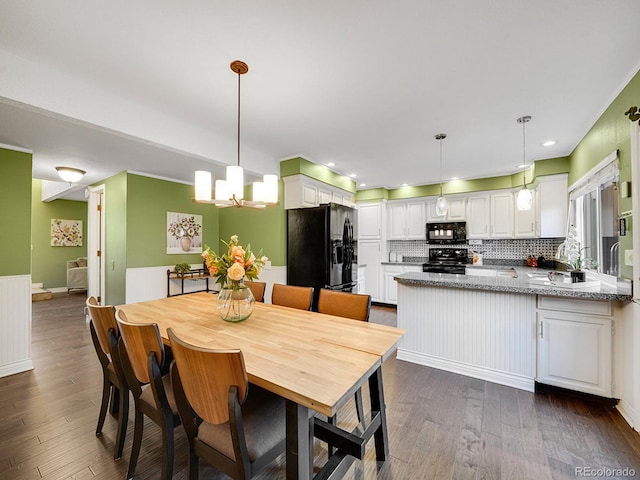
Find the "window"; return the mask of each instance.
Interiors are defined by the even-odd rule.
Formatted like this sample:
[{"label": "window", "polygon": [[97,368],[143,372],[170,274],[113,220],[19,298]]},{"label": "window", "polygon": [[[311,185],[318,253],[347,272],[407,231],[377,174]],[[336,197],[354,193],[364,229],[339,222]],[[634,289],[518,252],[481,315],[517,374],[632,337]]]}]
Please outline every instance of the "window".
[{"label": "window", "polygon": [[619,276],[618,209],[618,194],[619,172],[617,152],[614,152],[589,172],[582,179],[571,186],[570,191],[569,224],[576,227],[581,246],[584,250],[583,256],[592,258],[597,263],[599,272]]}]

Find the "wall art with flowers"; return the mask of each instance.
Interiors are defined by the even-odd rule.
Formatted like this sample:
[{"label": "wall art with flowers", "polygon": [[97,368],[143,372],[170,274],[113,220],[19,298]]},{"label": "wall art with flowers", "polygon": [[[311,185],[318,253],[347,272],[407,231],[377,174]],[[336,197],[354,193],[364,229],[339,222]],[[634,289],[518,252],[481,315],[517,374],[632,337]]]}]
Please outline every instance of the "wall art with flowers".
[{"label": "wall art with flowers", "polygon": [[190,214],[174,212],[167,212],[167,254],[202,253],[202,216]]},{"label": "wall art with flowers", "polygon": [[83,244],[83,222],[79,220],[51,219],[51,246],[69,247],[82,246]]}]

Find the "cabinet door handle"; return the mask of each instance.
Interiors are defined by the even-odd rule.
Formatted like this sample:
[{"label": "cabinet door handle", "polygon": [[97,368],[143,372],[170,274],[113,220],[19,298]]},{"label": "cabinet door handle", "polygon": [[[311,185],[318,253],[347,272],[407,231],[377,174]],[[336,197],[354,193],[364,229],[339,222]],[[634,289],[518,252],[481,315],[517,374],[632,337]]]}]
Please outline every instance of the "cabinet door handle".
[{"label": "cabinet door handle", "polygon": [[542,321],[540,324],[540,338],[544,338],[544,325]]},{"label": "cabinet door handle", "polygon": [[531,231],[534,231],[534,222],[531,222]]}]

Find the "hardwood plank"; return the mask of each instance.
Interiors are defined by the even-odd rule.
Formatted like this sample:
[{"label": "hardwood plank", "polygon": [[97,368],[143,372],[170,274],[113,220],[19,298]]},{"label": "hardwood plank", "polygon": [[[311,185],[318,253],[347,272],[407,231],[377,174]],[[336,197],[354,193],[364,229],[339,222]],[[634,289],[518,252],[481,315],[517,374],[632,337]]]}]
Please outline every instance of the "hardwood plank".
[{"label": "hardwood plank", "polygon": [[[373,442],[367,445],[364,461],[355,463],[345,476],[345,480],[473,478],[490,480],[506,478],[532,478],[575,479],[575,466],[635,468],[640,473],[640,438],[613,408],[553,393],[534,394],[397,360],[390,358],[383,367],[390,447],[390,457],[382,466],[376,463]],[[33,339],[32,348],[35,370],[0,379],[0,478],[9,480],[112,479],[125,478],[133,433],[133,404],[123,458],[117,462],[112,459],[117,419],[107,414],[103,436],[95,436],[101,389],[100,368],[92,346],[83,312],[84,296],[66,295],[33,304]],[[136,479],[157,479],[160,471],[161,437],[157,426],[147,419]],[[186,438],[179,427],[176,434],[175,480],[187,480]],[[346,428],[356,427],[356,417],[352,399],[347,397],[338,408],[338,423]],[[284,480],[284,457],[280,458],[257,476],[258,480]],[[371,321],[395,325],[395,308],[372,306]],[[314,445],[316,470],[326,459],[326,446],[317,440]],[[227,480],[225,476],[208,466],[202,466],[201,479]]]}]

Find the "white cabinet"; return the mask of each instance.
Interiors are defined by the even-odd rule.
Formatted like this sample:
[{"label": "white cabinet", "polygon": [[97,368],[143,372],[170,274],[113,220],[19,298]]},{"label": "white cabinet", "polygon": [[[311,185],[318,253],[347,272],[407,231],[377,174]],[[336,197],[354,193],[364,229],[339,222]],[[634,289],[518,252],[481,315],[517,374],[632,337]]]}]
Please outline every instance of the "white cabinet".
[{"label": "white cabinet", "polygon": [[450,196],[446,196],[447,201],[448,205],[447,214],[447,221],[465,221],[467,217],[466,214],[466,206],[467,198],[458,196],[456,197]]},{"label": "white cabinet", "polygon": [[358,263],[366,266],[358,268],[358,282],[361,283],[361,276],[364,283],[364,293],[371,295],[373,301],[383,301],[380,292],[381,266],[381,241],[375,241],[359,240],[358,245]]},{"label": "white cabinet", "polygon": [[467,203],[467,196],[447,196],[444,197],[447,201],[447,214],[443,216],[438,216],[436,213],[436,207],[437,197],[429,197],[425,203],[425,211],[426,221],[432,222],[455,221],[464,221],[467,217],[466,207]]},{"label": "white cabinet", "polygon": [[538,196],[536,190],[530,190],[532,194],[532,209],[522,211],[517,209],[517,206],[514,210],[514,238],[534,238],[537,236],[538,216]]},{"label": "white cabinet", "polygon": [[478,195],[476,196],[470,196],[467,201],[467,237],[470,239],[484,239],[489,238],[490,207],[488,195]]},{"label": "white cabinet", "polygon": [[544,176],[538,179],[539,183],[537,188],[539,213],[539,229],[538,236],[541,238],[554,238],[565,237],[566,233],[568,212],[568,178],[567,174]]},{"label": "white cabinet", "polygon": [[383,265],[383,274],[384,296],[384,302],[388,304],[397,304],[397,289],[398,291],[397,283],[394,279],[394,277],[400,274],[408,272],[421,272],[422,270],[421,266],[411,265]]},{"label": "white cabinet", "polygon": [[388,221],[387,240],[425,239],[426,232],[425,231],[426,220],[425,211],[425,202],[420,200],[405,202],[389,202],[387,205],[387,217]]},{"label": "white cabinet", "polygon": [[382,229],[383,211],[384,205],[381,203],[359,203],[357,216],[358,228],[357,234],[358,236],[358,240],[380,240],[382,237]]},{"label": "white cabinet", "polygon": [[511,192],[503,192],[490,195],[490,238],[513,238],[513,223],[514,197]]},{"label": "white cabinet", "polygon": [[353,206],[353,193],[327,184],[303,175],[292,175],[283,178],[284,188],[284,205],[285,209],[313,207],[332,202],[349,206]]},{"label": "white cabinet", "polygon": [[612,328],[611,303],[604,301],[582,300],[550,297],[539,297],[538,310],[538,347],[537,382],[606,397],[612,397]]}]

